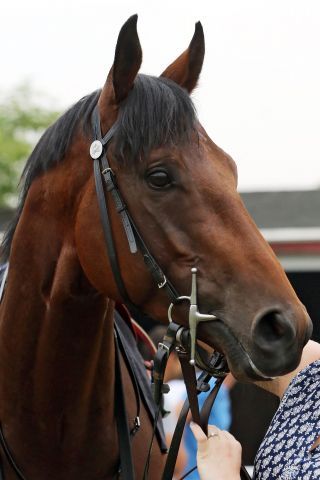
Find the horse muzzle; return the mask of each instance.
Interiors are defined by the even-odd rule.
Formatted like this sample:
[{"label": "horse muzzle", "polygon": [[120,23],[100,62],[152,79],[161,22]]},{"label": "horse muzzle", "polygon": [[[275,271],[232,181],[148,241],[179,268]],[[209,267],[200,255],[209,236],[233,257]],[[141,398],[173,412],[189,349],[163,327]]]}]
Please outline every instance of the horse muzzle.
[{"label": "horse muzzle", "polygon": [[243,381],[264,380],[285,374],[295,369],[299,364],[303,348],[311,336],[312,324],[309,317],[305,311],[304,331],[298,331],[289,314],[282,313],[279,309],[268,309],[257,314],[252,324],[251,331],[247,337],[244,333],[240,334],[227,324],[226,321],[218,320],[199,325],[199,338],[206,343],[211,345],[226,356],[230,370],[237,379]]}]

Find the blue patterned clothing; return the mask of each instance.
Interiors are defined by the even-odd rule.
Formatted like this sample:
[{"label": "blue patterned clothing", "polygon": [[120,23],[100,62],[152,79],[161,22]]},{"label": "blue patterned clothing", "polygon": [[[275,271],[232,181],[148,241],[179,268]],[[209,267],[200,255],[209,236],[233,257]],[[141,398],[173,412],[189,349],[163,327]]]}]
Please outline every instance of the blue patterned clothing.
[{"label": "blue patterned clothing", "polygon": [[264,439],[259,449],[255,461],[254,480],[313,480],[320,479],[320,445],[310,453],[311,446],[320,435],[320,360],[317,360],[299,372],[291,382],[283,397],[279,407],[272,421]]}]

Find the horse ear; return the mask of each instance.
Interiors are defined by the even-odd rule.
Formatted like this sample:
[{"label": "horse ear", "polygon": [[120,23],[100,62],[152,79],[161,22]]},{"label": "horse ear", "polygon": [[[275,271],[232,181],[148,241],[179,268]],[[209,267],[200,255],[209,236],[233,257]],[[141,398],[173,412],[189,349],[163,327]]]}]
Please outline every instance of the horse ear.
[{"label": "horse ear", "polygon": [[126,98],[133,86],[136,77],[141,65],[142,59],[142,51],[137,31],[137,15],[133,15],[125,22],[120,31],[117,42],[115,52],[114,62],[101,93],[99,100],[99,104],[102,126],[107,122],[112,124],[115,120],[115,118],[110,119],[108,122],[107,117],[110,113],[110,109],[117,113],[120,102]]},{"label": "horse ear", "polygon": [[162,74],[161,76],[171,79],[185,89],[190,93],[195,87],[198,81],[200,73],[202,68],[205,50],[204,32],[201,23],[197,22],[195,26],[195,32],[188,48],[171,64],[167,68]]}]

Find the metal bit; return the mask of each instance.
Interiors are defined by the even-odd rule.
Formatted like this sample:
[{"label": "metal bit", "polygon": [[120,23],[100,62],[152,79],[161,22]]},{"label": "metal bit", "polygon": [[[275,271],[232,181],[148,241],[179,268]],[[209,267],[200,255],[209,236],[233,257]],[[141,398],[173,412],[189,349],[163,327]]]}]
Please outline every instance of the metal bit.
[{"label": "metal bit", "polygon": [[[201,314],[198,309],[197,300],[197,268],[191,268],[192,278],[192,283],[190,296],[182,296],[177,299],[179,301],[185,301],[185,300],[190,302],[189,315],[189,321],[190,339],[191,345],[190,360],[190,364],[194,366],[195,364],[196,337],[198,323],[208,321],[212,321],[217,319],[214,315],[206,314]],[[170,304],[168,311],[168,317],[170,322],[172,322],[172,309],[175,304]]]},{"label": "metal bit", "polygon": [[216,317],[214,315],[206,314],[201,314],[198,309],[197,300],[197,281],[196,277],[197,273],[197,268],[191,268],[192,278],[192,287],[190,297],[189,322],[190,335],[191,339],[191,343],[190,364],[194,366],[195,364],[196,335],[198,323],[203,322],[216,320]]}]

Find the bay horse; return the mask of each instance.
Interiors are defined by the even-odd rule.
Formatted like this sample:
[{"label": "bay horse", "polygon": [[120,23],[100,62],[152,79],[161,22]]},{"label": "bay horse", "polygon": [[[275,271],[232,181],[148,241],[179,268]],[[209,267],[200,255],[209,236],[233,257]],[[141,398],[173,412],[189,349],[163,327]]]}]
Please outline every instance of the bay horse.
[{"label": "bay horse", "polygon": [[[190,291],[190,267],[198,269],[198,302],[202,312],[215,315],[217,320],[200,325],[197,337],[226,355],[231,370],[237,378],[247,381],[281,375],[295,368],[310,332],[310,319],[294,292],[274,254],[249,216],[237,192],[237,173],[234,161],[210,139],[197,118],[190,94],[197,84],[204,57],[204,39],[202,25],[198,22],[190,46],[158,77],[138,74],[143,57],[136,27],[138,16],[133,16],[123,25],[118,38],[113,65],[103,88],[80,100],[45,132],[27,162],[23,176],[23,190],[16,217],[5,235],[2,258],[10,263],[6,288],[0,310],[0,420],[6,441],[25,478],[32,480],[90,480],[113,479],[116,475],[119,458],[115,413],[115,351],[113,330],[115,302],[123,302],[107,252],[98,205],[90,149],[94,136],[91,119],[94,111],[98,114],[102,136],[113,129],[113,135],[106,148],[113,176],[141,236],[168,279],[182,295]],[[158,288],[139,251],[131,253],[125,231],[110,191],[104,190],[121,277],[131,303],[153,318],[165,322],[170,301],[164,288]],[[141,479],[152,427],[146,408],[142,405],[140,430],[132,440],[136,478]],[[126,363],[120,359],[129,419],[134,418],[136,409],[135,393]],[[160,479],[163,456],[156,442],[150,462],[150,479]],[[6,480],[16,480],[16,474],[1,454]],[[184,305],[176,309],[176,320],[187,326]]]}]

